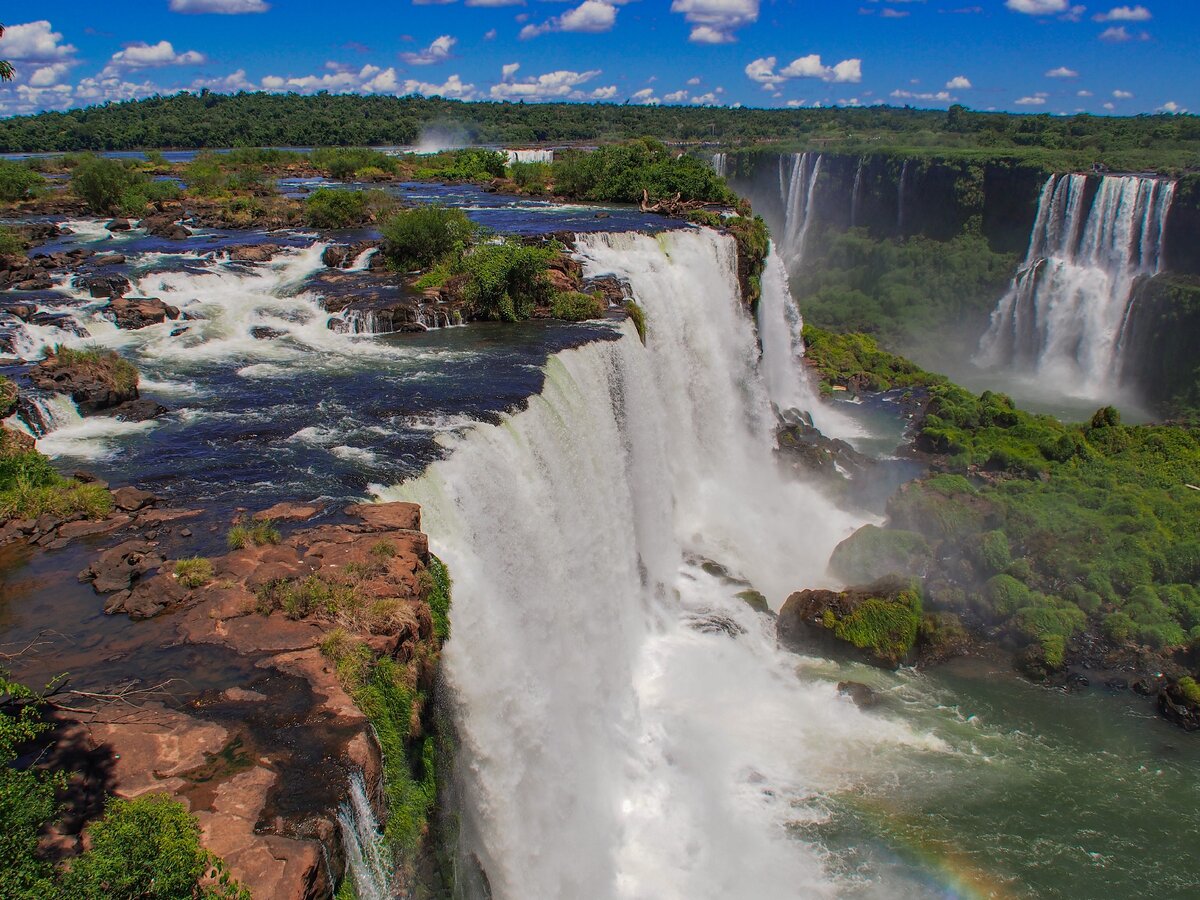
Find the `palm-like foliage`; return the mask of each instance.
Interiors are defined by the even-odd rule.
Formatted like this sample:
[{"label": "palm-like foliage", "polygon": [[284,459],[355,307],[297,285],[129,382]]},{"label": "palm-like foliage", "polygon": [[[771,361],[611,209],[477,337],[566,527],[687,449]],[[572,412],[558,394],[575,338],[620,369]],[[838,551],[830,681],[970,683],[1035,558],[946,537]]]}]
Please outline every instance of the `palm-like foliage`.
[{"label": "palm-like foliage", "polygon": [[[15,71],[11,63],[5,60],[0,60],[0,81],[11,81],[15,75]],[[0,24],[0,38],[3,38],[4,26]]]}]

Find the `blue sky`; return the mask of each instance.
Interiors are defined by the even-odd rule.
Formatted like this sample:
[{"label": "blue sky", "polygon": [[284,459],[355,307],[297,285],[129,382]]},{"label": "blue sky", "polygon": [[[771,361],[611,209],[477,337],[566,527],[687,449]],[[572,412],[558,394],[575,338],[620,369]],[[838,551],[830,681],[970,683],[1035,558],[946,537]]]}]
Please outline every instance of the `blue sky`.
[{"label": "blue sky", "polygon": [[0,56],[15,63],[18,79],[0,90],[0,115],[74,107],[183,89],[421,93],[468,99],[585,100],[761,106],[866,105],[881,103],[944,108],[954,101],[979,110],[1115,114],[1200,110],[1200,27],[1196,0],[1076,3],[1071,0],[397,0],[371,4],[304,0],[86,0],[6,0],[0,13],[8,30],[0,42]]}]

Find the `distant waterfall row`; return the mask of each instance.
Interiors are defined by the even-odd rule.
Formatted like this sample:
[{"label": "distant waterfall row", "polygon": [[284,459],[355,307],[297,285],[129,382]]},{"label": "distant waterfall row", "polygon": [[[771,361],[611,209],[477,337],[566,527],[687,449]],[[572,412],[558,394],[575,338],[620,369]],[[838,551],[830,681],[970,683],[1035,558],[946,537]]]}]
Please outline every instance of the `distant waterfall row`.
[{"label": "distant waterfall row", "polygon": [[991,324],[981,343],[978,360],[981,365],[1018,367],[1043,377],[1061,380],[1065,393],[1101,398],[1119,386],[1124,336],[1137,280],[1158,273],[1163,268],[1165,227],[1175,190],[1174,182],[1141,176],[1108,176],[1098,180],[1084,175],[1050,176],[1044,187],[1026,259],[992,316]]}]

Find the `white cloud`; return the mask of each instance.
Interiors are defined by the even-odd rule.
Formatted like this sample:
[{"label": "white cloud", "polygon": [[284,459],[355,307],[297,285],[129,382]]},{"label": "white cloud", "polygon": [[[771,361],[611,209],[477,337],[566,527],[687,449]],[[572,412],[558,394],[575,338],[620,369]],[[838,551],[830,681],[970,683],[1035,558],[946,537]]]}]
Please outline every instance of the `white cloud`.
[{"label": "white cloud", "polygon": [[1115,104],[1111,102],[1107,102],[1103,104],[1103,108],[1107,110],[1112,111],[1116,109]]},{"label": "white cloud", "polygon": [[701,80],[698,76],[694,76],[688,79],[686,83],[690,86],[695,86],[701,84]]},{"label": "white cloud", "polygon": [[465,5],[469,7],[501,7],[519,5],[525,5],[525,0],[466,0]]},{"label": "white cloud", "polygon": [[568,97],[579,86],[600,74],[600,70],[592,70],[581,72],[558,70],[527,79],[508,81],[493,85],[490,89],[490,94],[493,99],[504,100],[539,100]]},{"label": "white cloud", "polygon": [[227,76],[209,79],[198,79],[191,84],[194,89],[206,89],[225,92],[248,91],[256,90],[257,86],[248,80],[244,69],[238,69]]},{"label": "white cloud", "polygon": [[630,101],[636,104],[645,105],[659,105],[661,101],[653,92],[652,88],[645,88],[636,92],[630,96]]},{"label": "white cloud", "polygon": [[608,100],[614,98],[617,93],[617,87],[613,85],[593,89],[588,95],[590,99],[597,100]]},{"label": "white cloud", "polygon": [[1071,12],[1068,0],[1006,0],[1006,7],[1013,11],[1031,15],[1046,15]]},{"label": "white cloud", "polygon": [[735,42],[734,31],[756,21],[759,13],[759,0],[672,0],[671,12],[683,14],[686,21],[694,25],[688,39],[696,43],[717,44]]},{"label": "white cloud", "polygon": [[1093,92],[1085,89],[1086,90],[1080,90],[1077,92],[1077,96],[1082,97],[1090,97],[1094,96]]},{"label": "white cloud", "polygon": [[1117,43],[1128,42],[1134,38],[1128,31],[1125,26],[1111,26],[1102,32],[1099,37],[1100,40],[1108,42]]},{"label": "white cloud", "polygon": [[520,68],[521,63],[517,62],[503,65],[501,69],[502,73],[502,81],[509,81],[512,77]]},{"label": "white cloud", "polygon": [[1112,96],[1116,99],[1130,99],[1134,97],[1133,93],[1128,91],[1117,89],[1112,92]]},{"label": "white cloud", "polygon": [[419,94],[427,96],[437,96],[454,99],[472,99],[476,97],[475,85],[470,83],[464,83],[458,74],[452,74],[440,85],[410,79],[403,82],[402,89],[403,94]]},{"label": "white cloud", "polygon": [[55,63],[37,68],[33,71],[28,80],[29,87],[47,87],[57,85],[69,69],[73,66],[73,62]]},{"label": "white cloud", "polygon": [[50,21],[40,20],[28,23],[8,26],[0,40],[0,58],[18,61],[41,62],[52,62],[62,60],[73,55],[77,51],[73,45],[60,43],[63,37],[61,33],[52,31]]},{"label": "white cloud", "polygon": [[1016,105],[1027,106],[1038,106],[1046,104],[1046,100],[1045,96],[1035,95],[1022,97],[1015,101]]},{"label": "white cloud", "polygon": [[1138,5],[1136,6],[1118,6],[1105,13],[1098,14],[1093,17],[1096,22],[1124,21],[1131,22],[1149,21],[1152,17],[1151,12],[1144,6]]},{"label": "white cloud", "polygon": [[497,35],[497,29],[493,28],[486,31],[483,37],[485,41],[491,41],[495,39]]},{"label": "white cloud", "polygon": [[949,80],[944,87],[950,90],[971,90],[973,86],[971,82],[966,76],[958,75]]},{"label": "white cloud", "polygon": [[171,65],[197,65],[205,62],[206,58],[202,53],[192,50],[177,53],[169,41],[163,40],[153,45],[142,42],[128,45],[124,49],[113,54],[107,68],[118,69],[122,68],[131,69],[157,67]]},{"label": "white cloud", "polygon": [[694,105],[709,106],[719,105],[720,99],[716,93],[712,92],[708,92],[698,95],[693,95],[690,102]]},{"label": "white cloud", "polygon": [[665,94],[663,98],[667,103],[682,103],[687,101],[689,93],[685,88],[677,91]]},{"label": "white cloud", "polygon": [[1045,77],[1054,78],[1075,78],[1079,76],[1079,72],[1064,66],[1061,66],[1045,72]]},{"label": "white cloud", "polygon": [[862,78],[861,60],[856,58],[844,60],[832,66],[823,65],[820,55],[811,53],[810,55],[793,60],[788,66],[781,70],[780,74],[787,77],[818,78],[826,82],[841,83],[859,83]]},{"label": "white cloud", "polygon": [[527,24],[519,34],[519,39],[526,40],[544,34],[557,31],[583,33],[602,33],[610,31],[615,25],[618,9],[613,5],[625,0],[584,0],[579,6],[571,9],[559,16],[551,18],[540,24]]},{"label": "white cloud", "polygon": [[1187,112],[1187,110],[1174,101],[1168,101],[1158,108],[1157,112],[1161,112],[1173,114],[1183,114]]},{"label": "white cloud", "polygon": [[916,93],[900,89],[896,89],[891,92],[890,96],[897,99],[912,99],[928,101],[945,102],[951,102],[957,99],[947,91]]},{"label": "white cloud", "polygon": [[269,11],[270,5],[262,0],[170,0],[170,9],[174,12],[188,14],[215,14],[234,15],[239,14],[262,13]]},{"label": "white cloud", "polygon": [[401,58],[410,65],[429,65],[445,61],[450,58],[451,51],[457,42],[457,39],[449,35],[441,35],[433,40],[427,48],[416,52],[408,52],[400,54]]},{"label": "white cloud", "polygon": [[745,66],[744,72],[751,80],[764,85],[771,86],[781,83],[787,79],[775,72],[777,57],[771,56],[756,59]]}]

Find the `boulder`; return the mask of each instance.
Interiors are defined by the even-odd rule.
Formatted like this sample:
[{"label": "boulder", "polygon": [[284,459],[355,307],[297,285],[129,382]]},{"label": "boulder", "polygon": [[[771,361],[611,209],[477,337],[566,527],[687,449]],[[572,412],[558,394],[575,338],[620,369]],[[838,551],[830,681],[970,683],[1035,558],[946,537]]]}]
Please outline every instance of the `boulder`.
[{"label": "boulder", "polygon": [[921,625],[920,598],[903,579],[885,579],[870,586],[837,592],[828,590],[804,590],[790,595],[779,612],[776,633],[783,644],[798,651],[827,650],[850,652],[873,664],[893,668],[913,657]]},{"label": "boulder", "polygon": [[269,262],[282,248],[276,244],[265,243],[261,244],[238,245],[226,248],[225,252],[229,259],[242,262]]},{"label": "boulder", "polygon": [[1177,681],[1169,681],[1160,689],[1157,699],[1157,706],[1160,714],[1168,720],[1190,732],[1200,730],[1200,699],[1197,695],[1196,681],[1190,678],[1184,678]]},{"label": "boulder", "polygon": [[836,686],[839,694],[849,697],[859,708],[868,708],[877,705],[878,699],[876,692],[866,684],[852,681],[843,681]]},{"label": "boulder", "polygon": [[151,493],[132,486],[127,486],[116,489],[113,493],[114,504],[118,509],[128,512],[136,511],[155,502],[157,498]]},{"label": "boulder", "polygon": [[130,539],[101,554],[90,566],[78,574],[80,582],[92,583],[94,591],[101,594],[129,590],[134,580],[163,564],[165,560],[158,554],[154,543],[139,539]]},{"label": "boulder", "polygon": [[394,530],[402,530],[421,531],[421,509],[418,504],[405,502],[390,502],[388,503],[363,503],[351,505],[345,509],[345,514],[362,520],[373,530],[381,531]]},{"label": "boulder", "polygon": [[45,391],[69,394],[85,416],[138,399],[137,372],[130,364],[111,352],[106,354],[73,352],[58,354],[50,352],[28,375],[34,386]]},{"label": "boulder", "polygon": [[115,253],[109,253],[105,254],[97,254],[91,258],[92,264],[98,266],[118,265],[126,263],[126,258],[123,254]]},{"label": "boulder", "polygon": [[132,225],[129,220],[122,218],[115,218],[106,223],[105,228],[111,232],[122,232],[131,230]]},{"label": "boulder", "polygon": [[304,504],[288,502],[281,502],[254,514],[253,519],[257,521],[305,521],[312,518],[320,512],[322,508],[319,504]]},{"label": "boulder", "polygon": [[179,318],[180,312],[178,308],[167,304],[158,298],[142,298],[118,297],[111,301],[102,311],[107,316],[112,319],[119,328],[127,330],[135,330]]},{"label": "boulder", "polygon": [[170,240],[185,240],[193,234],[190,230],[178,222],[177,216],[172,213],[164,213],[145,218],[138,224],[150,235]]},{"label": "boulder", "polygon": [[329,268],[343,268],[347,266],[351,258],[350,253],[350,248],[345,245],[329,245],[322,254],[322,261],[325,266]]},{"label": "boulder", "polygon": [[145,398],[127,401],[105,412],[120,421],[133,422],[140,422],[155,419],[169,412],[168,408],[151,399]]},{"label": "boulder", "polygon": [[74,283],[75,287],[80,290],[86,290],[92,298],[118,298],[123,296],[132,288],[128,279],[119,275],[90,275],[75,278]]}]

